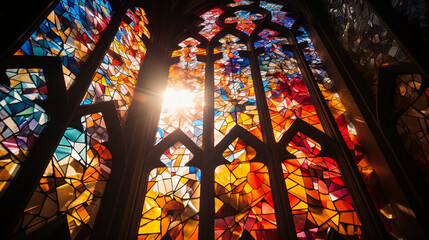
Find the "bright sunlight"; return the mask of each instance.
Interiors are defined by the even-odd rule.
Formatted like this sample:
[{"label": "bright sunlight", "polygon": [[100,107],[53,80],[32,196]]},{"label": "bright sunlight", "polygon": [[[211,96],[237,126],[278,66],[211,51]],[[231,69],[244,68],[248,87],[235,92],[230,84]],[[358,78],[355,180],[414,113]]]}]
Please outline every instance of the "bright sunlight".
[{"label": "bright sunlight", "polygon": [[194,100],[193,95],[189,90],[181,89],[177,89],[167,88],[164,94],[163,100],[164,98],[163,106],[167,112],[171,113],[175,112],[179,112],[181,110],[188,109],[192,107],[195,104],[193,100]]}]

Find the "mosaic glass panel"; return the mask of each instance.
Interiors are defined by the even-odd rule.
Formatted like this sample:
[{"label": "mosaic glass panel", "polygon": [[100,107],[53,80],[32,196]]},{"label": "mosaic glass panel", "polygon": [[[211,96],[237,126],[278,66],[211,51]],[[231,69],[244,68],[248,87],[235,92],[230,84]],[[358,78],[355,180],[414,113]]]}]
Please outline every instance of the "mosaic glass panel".
[{"label": "mosaic glass panel", "polygon": [[10,86],[0,85],[0,159],[0,197],[4,192],[14,177],[15,177],[34,144],[48,123],[49,117],[45,110],[36,101],[47,100],[47,89],[46,80],[42,69],[36,68],[14,68],[12,69],[6,69],[6,75],[10,82]]},{"label": "mosaic glass panel", "polygon": [[84,98],[81,104],[89,104],[106,101],[114,100],[122,123],[124,122],[133,96],[138,74],[146,53],[146,48],[140,36],[144,34],[149,38],[149,33],[146,27],[148,23],[143,9],[139,8],[127,11],[115,37],[104,57],[103,61],[98,69]]},{"label": "mosaic glass panel", "polygon": [[241,139],[237,137],[228,147],[223,153],[223,157],[231,163],[217,167],[215,171],[215,239],[239,239],[245,231],[249,232],[254,239],[278,239],[277,227],[268,170],[264,164],[256,162],[250,162],[256,155],[256,150],[250,146]]},{"label": "mosaic glass panel", "polygon": [[203,124],[204,95],[205,63],[197,61],[197,55],[205,55],[207,50],[196,47],[201,43],[191,37],[178,44],[182,48],[173,52],[173,57],[180,57],[179,63],[175,64],[170,67],[169,77],[164,95],[163,105],[156,135],[156,144],[175,130],[180,129],[195,142],[198,146],[202,146]]},{"label": "mosaic glass panel", "polygon": [[277,23],[286,27],[290,29],[295,21],[296,20],[288,16],[290,13],[282,11],[283,5],[262,1],[260,2],[260,7],[264,8],[270,12],[272,17],[271,21]]},{"label": "mosaic glass panel", "polygon": [[194,240],[198,239],[199,217],[200,189],[201,171],[195,167],[186,167],[185,164],[191,160],[193,156],[191,152],[181,143],[177,143],[165,151],[160,160],[167,166],[165,167],[153,169],[150,173],[142,215],[138,235],[138,240],[149,239],[160,239],[168,233],[172,239]]},{"label": "mosaic glass panel", "polygon": [[244,44],[238,43],[239,38],[229,34],[220,40],[221,46],[215,49],[215,52],[221,52],[223,57],[215,62],[215,93],[214,97],[215,101],[215,143],[217,144],[235,125],[239,125],[262,140],[262,135],[256,103],[256,100],[250,66],[249,59],[239,55],[239,50],[247,50]]},{"label": "mosaic glass panel", "polygon": [[354,207],[352,199],[346,187],[340,171],[336,162],[332,158],[316,156],[321,150],[321,146],[316,142],[310,138],[298,132],[286,148],[289,152],[296,156],[296,159],[288,159],[284,161],[282,166],[291,207],[297,233],[298,239],[325,239],[329,227],[333,228],[341,234],[353,236],[360,239],[361,235],[361,225]]},{"label": "mosaic glass panel", "polygon": [[200,17],[205,21],[198,26],[204,26],[202,30],[198,33],[200,34],[209,40],[210,40],[222,29],[216,23],[217,18],[224,12],[219,8],[215,8],[209,11],[208,11],[200,16]]},{"label": "mosaic glass panel", "polygon": [[396,129],[406,149],[412,156],[416,164],[423,174],[426,180],[429,182],[429,135],[428,131],[429,121],[429,88],[425,88],[422,84],[424,80],[420,74],[407,74],[405,75],[400,75],[396,77],[396,86],[395,107],[403,111],[403,112],[396,122]]},{"label": "mosaic glass panel", "polygon": [[65,132],[29,203],[25,208],[24,215],[21,219],[18,228],[26,233],[30,233],[58,217],[65,215],[68,223],[71,239],[85,239],[89,237],[103,196],[106,185],[110,175],[112,164],[112,157],[110,152],[104,145],[108,140],[108,136],[105,122],[101,113],[95,113],[81,117],[82,130],[71,127],[68,127]]},{"label": "mosaic glass panel", "polygon": [[62,58],[64,76],[67,89],[72,85],[76,77],[80,73],[80,68],[94,48],[100,37],[100,33],[104,31],[111,18],[112,10],[109,2],[105,0],[61,0],[55,8],[40,25],[30,37],[14,55],[54,56],[58,56]]},{"label": "mosaic glass panel", "polygon": [[356,68],[367,81],[368,87],[370,87],[374,95],[376,94],[378,81],[377,68],[381,66],[399,63],[409,60],[406,55],[380,20],[368,6],[365,1],[357,0],[324,0],[329,12],[331,25],[335,30],[337,37],[352,60]]},{"label": "mosaic glass panel", "polygon": [[232,7],[241,6],[249,5],[253,3],[253,1],[243,0],[233,0],[233,3],[231,3],[227,4],[228,7]]},{"label": "mosaic glass panel", "polygon": [[289,128],[296,118],[299,118],[319,129],[323,131],[321,123],[317,115],[316,110],[312,102],[308,91],[305,85],[297,63],[292,52],[283,50],[281,46],[289,43],[285,37],[278,37],[279,33],[273,30],[265,29],[258,36],[262,38],[254,43],[255,48],[264,48],[264,53],[258,55],[259,66],[261,74],[265,93],[272,124],[274,136],[277,142],[280,140],[286,130]]},{"label": "mosaic glass panel", "polygon": [[234,13],[236,17],[229,17],[225,19],[225,23],[237,23],[237,24],[236,28],[241,31],[247,34],[248,35],[250,35],[253,30],[255,29],[256,25],[254,22],[255,20],[259,20],[263,18],[263,15],[258,13],[252,13],[248,11],[237,11]]}]

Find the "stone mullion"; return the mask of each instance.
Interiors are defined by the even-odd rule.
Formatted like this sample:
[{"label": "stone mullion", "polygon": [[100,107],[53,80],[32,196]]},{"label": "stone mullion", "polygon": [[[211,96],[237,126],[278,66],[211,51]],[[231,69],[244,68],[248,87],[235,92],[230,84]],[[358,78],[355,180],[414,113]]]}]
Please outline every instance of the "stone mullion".
[{"label": "stone mullion", "polygon": [[205,239],[209,240],[214,238],[215,201],[214,184],[214,172],[216,167],[215,163],[214,144],[214,63],[220,56],[213,53],[215,45],[212,41],[207,48],[207,58],[205,72],[205,83],[204,92],[205,90],[204,98],[205,102],[204,106],[203,147],[203,157],[201,165],[202,176],[201,181],[200,208],[199,239]]}]

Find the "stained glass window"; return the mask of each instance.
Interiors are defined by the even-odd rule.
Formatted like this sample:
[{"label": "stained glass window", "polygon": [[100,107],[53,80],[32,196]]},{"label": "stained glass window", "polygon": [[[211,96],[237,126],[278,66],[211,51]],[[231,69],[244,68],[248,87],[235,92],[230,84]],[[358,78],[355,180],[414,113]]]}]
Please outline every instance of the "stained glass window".
[{"label": "stained glass window", "polygon": [[318,128],[323,130],[315,108],[312,103],[307,89],[305,85],[297,63],[292,52],[283,50],[282,46],[290,44],[285,37],[277,37],[280,33],[267,29],[258,34],[263,40],[255,42],[255,48],[264,48],[264,53],[258,56],[259,65],[261,72],[263,84],[269,110],[275,138],[278,141],[293,122],[297,118],[301,119]]},{"label": "stained glass window", "polygon": [[[111,145],[121,140],[110,138],[111,129],[117,139],[120,126],[115,124],[124,123],[133,97],[138,75],[146,53],[146,47],[141,38],[151,39],[147,26],[148,22],[143,9],[138,7],[128,9],[123,16],[114,14],[108,1],[100,0],[65,0],[59,2],[14,55],[52,56],[49,61],[43,58],[15,56],[25,65],[41,65],[33,62],[39,59],[47,65],[53,67],[56,60],[63,69],[47,69],[50,78],[45,77],[45,68],[6,68],[6,75],[10,86],[0,85],[2,125],[0,191],[3,192],[17,173],[36,141],[50,122],[50,114],[58,114],[58,108],[72,108],[66,100],[56,102],[58,95],[66,99],[65,88],[69,89],[81,72],[81,68],[97,45],[113,16],[122,20],[110,46],[101,60],[92,80],[86,74],[81,80],[88,82],[89,89],[78,89],[84,97],[80,104],[89,106],[75,106],[78,110],[70,115],[70,122],[55,123],[59,130],[62,123],[64,130],[54,144],[58,144],[35,189],[29,197],[24,210],[14,228],[13,236],[23,235],[32,236],[43,228],[48,228],[54,222],[66,221],[71,239],[87,239],[91,236],[110,176],[113,164],[111,148],[119,149]],[[113,117],[110,108],[117,110],[119,118]],[[32,161],[43,166],[43,161],[33,157]],[[52,82],[62,80],[63,75],[65,80],[64,85]],[[92,64],[96,63],[96,57]]]},{"label": "stained glass window", "polygon": [[[105,202],[125,202],[125,196],[111,196],[109,189],[123,187],[117,182],[111,187],[115,174],[119,174],[121,185],[129,172],[139,175],[130,188],[137,195],[122,207],[133,208],[134,213],[124,213],[135,221],[127,234],[140,240],[180,239],[185,240],[203,238],[226,240],[251,239],[327,239],[329,231],[334,231],[348,239],[365,239],[364,233],[367,207],[373,204],[360,198],[366,190],[358,191],[351,178],[356,178],[355,172],[359,172],[365,181],[380,215],[389,219],[388,204],[373,187],[379,182],[357,137],[356,130],[312,41],[300,13],[286,3],[240,0],[221,1],[218,6],[199,14],[199,18],[166,44],[165,79],[144,80],[145,84],[165,84],[162,92],[150,92],[150,101],[160,99],[158,103],[143,108],[159,114],[159,119],[142,122],[151,138],[146,144],[136,139],[144,154],[129,152],[131,141],[118,133],[127,127],[127,115],[137,93],[147,87],[136,83],[143,77],[140,70],[152,65],[144,65],[147,52],[156,52],[156,41],[166,36],[148,33],[160,23],[149,24],[148,19],[156,19],[150,7],[148,14],[134,1],[127,2],[102,0],[60,0],[21,43],[15,55],[47,56],[60,58],[67,92],[67,108],[73,111],[60,127],[58,138],[42,172],[15,222],[13,236],[31,236],[42,229],[51,230],[53,222],[66,221],[71,239],[90,239],[106,212]],[[0,84],[0,196],[17,174],[36,142],[50,126],[52,109],[43,104],[51,92],[42,68],[17,67],[4,69],[10,86]],[[397,130],[423,172],[428,172],[425,131],[429,93],[419,75],[402,75],[397,78],[396,106],[405,110],[397,121]],[[376,81],[375,66],[401,62],[408,60],[396,42],[389,40],[389,47],[377,48],[359,64],[361,68],[370,68],[368,80]],[[356,36],[346,35],[345,39],[356,41],[355,51],[362,52],[367,45],[383,45],[386,29],[380,25],[374,38],[358,40],[360,31],[356,31]],[[115,153],[143,155],[140,170],[115,168],[121,160]],[[68,100],[75,97],[71,87],[77,79],[87,83],[79,92],[76,105],[69,104]],[[380,24],[371,14],[358,18],[373,20],[361,26]],[[345,7],[359,4],[354,0],[344,0]],[[91,55],[99,45],[106,51],[95,54]],[[93,72],[82,74],[88,65],[94,68]],[[328,1],[335,12],[338,6]],[[386,229],[392,228],[386,220]],[[351,170],[345,162],[356,168]],[[127,162],[124,166],[135,166]]]},{"label": "stained glass window", "polygon": [[[301,127],[324,134],[326,124],[322,120],[320,106],[313,103],[316,90],[326,100],[327,110],[331,112],[339,133],[363,175],[371,173],[372,169],[368,163],[356,136],[356,132],[306,31],[295,18],[300,14],[287,11],[285,6],[264,1],[257,2],[236,0],[223,6],[216,7],[200,15],[201,21],[198,26],[198,36],[193,33],[179,44],[179,50],[174,51],[172,57],[179,57],[179,62],[170,67],[155,143],[159,147],[165,147],[176,139],[178,143],[168,148],[160,159],[153,160],[166,166],[150,171],[139,231],[139,239],[159,239],[166,236],[183,239],[193,239],[196,228],[207,223],[201,222],[197,212],[214,211],[214,222],[212,232],[215,239],[238,239],[242,237],[257,239],[280,239],[285,237],[278,229],[279,224],[294,224],[297,239],[325,239],[330,228],[342,235],[360,239],[362,235],[361,222],[337,161],[331,156],[319,155],[322,150],[322,144],[299,132],[283,149],[288,153],[286,158],[277,152],[276,144],[283,144],[295,122]],[[285,213],[277,212],[275,203],[284,201],[272,193],[272,178],[277,179],[276,174],[283,180],[284,189],[275,189],[286,192],[289,200],[292,219],[287,223],[278,222],[277,218]],[[177,136],[186,136],[203,151],[214,148],[213,154],[199,161],[197,174],[190,165],[191,153],[180,142]],[[207,171],[214,171],[213,190],[201,189],[201,195],[193,195],[195,180],[203,179]],[[200,209],[186,216],[192,196],[197,199],[204,198],[204,193],[214,197],[209,204],[204,203],[200,206],[210,206],[214,209]],[[174,189],[178,182],[173,181],[174,177],[191,183],[179,193]],[[260,156],[252,144],[264,146],[275,154]],[[308,88],[309,81],[315,81],[317,89]],[[279,173],[273,173],[274,169],[282,169]],[[197,233],[201,237],[207,233]],[[157,155],[153,151],[149,156]],[[171,208],[164,210],[171,203]]]}]

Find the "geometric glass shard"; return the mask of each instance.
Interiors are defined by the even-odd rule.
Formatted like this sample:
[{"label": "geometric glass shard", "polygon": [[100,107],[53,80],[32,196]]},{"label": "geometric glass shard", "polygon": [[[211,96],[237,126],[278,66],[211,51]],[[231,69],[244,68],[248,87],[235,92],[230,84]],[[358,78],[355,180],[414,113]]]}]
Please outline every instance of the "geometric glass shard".
[{"label": "geometric glass shard", "polygon": [[64,77],[67,89],[72,85],[82,66],[89,56],[99,39],[100,35],[105,29],[110,21],[112,10],[109,2],[105,0],[61,0],[55,8],[40,25],[30,37],[14,55],[51,56],[58,56],[62,58]]},{"label": "geometric glass shard", "polygon": [[215,144],[219,143],[222,139],[235,125],[239,125],[262,140],[261,128],[256,103],[256,99],[251,72],[249,59],[240,56],[238,51],[242,50],[246,50],[246,46],[242,43],[238,43],[239,39],[232,35],[228,34],[223,38],[219,40],[222,46],[215,48],[215,53],[221,52],[223,57],[215,62],[215,92],[214,97],[215,111],[214,115],[215,119]]},{"label": "geometric glass shard", "polygon": [[253,3],[253,1],[243,0],[233,0],[233,3],[231,3],[227,4],[228,7],[232,7],[243,6],[249,5]]},{"label": "geometric glass shard", "polygon": [[155,145],[175,130],[180,129],[199,146],[202,146],[203,125],[204,97],[205,64],[197,60],[197,55],[205,55],[207,50],[196,47],[201,43],[191,37],[178,44],[182,48],[173,52],[173,57],[181,56],[179,63],[175,64],[170,67],[169,77],[164,95],[163,105],[157,131]]},{"label": "geometric glass shard", "polygon": [[292,18],[287,16],[289,12],[286,12],[282,11],[283,5],[278,4],[274,3],[270,3],[265,1],[261,1],[260,3],[260,7],[264,8],[270,12],[272,17],[271,21],[277,23],[286,27],[290,29],[296,20]]},{"label": "geometric glass shard", "polygon": [[287,38],[279,37],[279,33],[276,31],[265,29],[259,35],[262,39],[255,42],[255,48],[264,48],[264,53],[258,55],[259,65],[271,120],[275,139],[279,141],[282,136],[295,120],[298,118],[321,130],[323,129],[315,108],[311,100],[310,95],[304,82],[296,61],[292,52],[288,51],[282,49],[282,45],[288,44]]},{"label": "geometric glass shard", "polygon": [[291,153],[295,155],[296,159],[288,159],[283,162],[283,170],[290,203],[297,233],[298,239],[325,239],[327,234],[327,230],[331,227],[343,235],[351,236],[361,238],[361,225],[358,217],[351,197],[345,185],[343,178],[336,162],[332,158],[326,157],[316,157],[321,150],[321,146],[315,141],[299,132],[293,138],[286,148]]},{"label": "geometric glass shard", "polygon": [[66,216],[70,233],[71,239],[84,239],[89,238],[104,192],[106,185],[110,175],[112,164],[112,157],[110,152],[103,144],[108,141],[108,137],[105,123],[101,113],[87,115],[82,117],[81,122],[83,127],[83,131],[72,127],[68,127],[63,136],[30,201],[25,209],[24,214],[20,221],[18,230],[27,234],[37,229],[58,217],[64,215]]},{"label": "geometric glass shard", "polygon": [[159,239],[168,234],[173,239],[181,239],[186,240],[198,238],[199,219],[200,189],[201,172],[198,168],[185,166],[192,158],[192,154],[182,143],[177,143],[165,151],[160,160],[168,167],[154,168],[150,173],[139,229],[138,235],[138,240],[151,239]]},{"label": "geometric glass shard", "polygon": [[205,21],[198,26],[204,26],[204,27],[199,33],[210,41],[221,29],[216,23],[217,18],[224,12],[219,8],[215,8],[209,11],[208,11],[200,16]]},{"label": "geometric glass shard", "polygon": [[278,239],[277,224],[275,215],[268,171],[267,167],[263,163],[255,162],[248,162],[256,156],[256,150],[237,137],[228,147],[223,153],[223,157],[232,163],[216,167],[215,174],[215,239],[239,239],[246,230],[255,239]]},{"label": "geometric glass shard", "polygon": [[114,39],[104,57],[103,61],[99,67],[87,92],[81,103],[82,105],[114,100],[119,114],[119,119],[124,122],[133,96],[138,74],[146,53],[146,48],[140,36],[144,34],[149,37],[146,26],[148,23],[143,9],[139,8],[133,10],[129,9],[126,13],[122,22]]},{"label": "geometric glass shard", "polygon": [[49,118],[45,110],[34,101],[47,100],[47,89],[46,80],[42,69],[36,68],[20,68],[18,69],[6,69],[6,75],[10,82],[10,87],[0,85],[0,182],[0,196],[2,195],[24,162],[34,144],[47,125]]},{"label": "geometric glass shard", "polygon": [[236,17],[229,17],[225,19],[225,23],[237,23],[237,24],[236,28],[241,31],[247,34],[249,36],[256,26],[256,25],[253,21],[262,19],[264,15],[257,13],[251,13],[248,11],[238,11],[234,13]]}]

